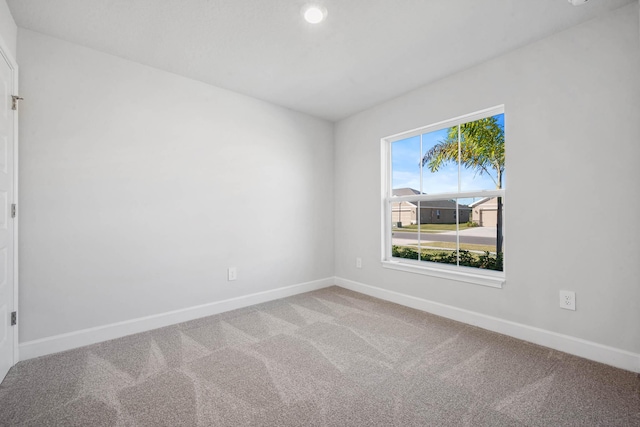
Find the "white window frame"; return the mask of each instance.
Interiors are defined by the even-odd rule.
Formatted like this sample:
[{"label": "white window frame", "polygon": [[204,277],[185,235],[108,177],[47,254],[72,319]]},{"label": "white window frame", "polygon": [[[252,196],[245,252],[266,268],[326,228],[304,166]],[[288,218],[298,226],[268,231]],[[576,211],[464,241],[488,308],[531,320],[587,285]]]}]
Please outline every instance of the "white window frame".
[{"label": "white window frame", "polygon": [[[428,201],[477,197],[501,197],[505,199],[506,191],[502,189],[468,192],[460,192],[441,194],[427,194],[403,196],[392,196],[392,170],[391,147],[393,142],[455,126],[504,113],[504,104],[486,109],[408,131],[388,136],[381,139],[382,215],[381,231],[382,265],[385,268],[486,286],[497,288],[502,288],[505,282],[506,261],[503,257],[503,271],[486,270],[477,268],[392,257],[392,224],[391,217],[392,203],[407,201]],[[505,222],[503,218],[503,233],[505,229]]]}]

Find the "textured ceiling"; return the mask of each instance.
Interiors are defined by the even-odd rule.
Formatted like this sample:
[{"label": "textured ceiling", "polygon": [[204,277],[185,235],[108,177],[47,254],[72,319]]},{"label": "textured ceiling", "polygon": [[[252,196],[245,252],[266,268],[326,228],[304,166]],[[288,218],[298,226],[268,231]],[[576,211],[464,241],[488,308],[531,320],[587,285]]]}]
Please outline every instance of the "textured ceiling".
[{"label": "textured ceiling", "polygon": [[436,80],[629,3],[634,0],[592,0],[583,6],[573,7],[565,0],[318,0],[328,11],[327,21],[318,25],[307,24],[301,17],[301,7],[308,1],[302,0],[6,0],[18,26],[46,34],[144,64],[162,69],[323,118],[337,120]]}]

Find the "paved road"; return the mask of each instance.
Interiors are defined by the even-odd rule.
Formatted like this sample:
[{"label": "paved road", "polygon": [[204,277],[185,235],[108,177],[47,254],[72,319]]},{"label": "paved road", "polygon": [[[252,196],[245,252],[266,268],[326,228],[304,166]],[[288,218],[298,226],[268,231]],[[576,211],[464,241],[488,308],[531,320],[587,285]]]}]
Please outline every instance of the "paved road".
[{"label": "paved road", "polygon": [[[488,245],[495,245],[495,237],[478,236],[470,235],[465,235],[464,233],[460,233],[460,242],[462,243]],[[456,236],[454,232],[453,234],[447,233],[421,233],[421,241],[431,241],[452,242],[456,242]],[[416,241],[418,237],[418,233],[412,232],[401,232],[393,231],[393,239],[399,239]]]}]

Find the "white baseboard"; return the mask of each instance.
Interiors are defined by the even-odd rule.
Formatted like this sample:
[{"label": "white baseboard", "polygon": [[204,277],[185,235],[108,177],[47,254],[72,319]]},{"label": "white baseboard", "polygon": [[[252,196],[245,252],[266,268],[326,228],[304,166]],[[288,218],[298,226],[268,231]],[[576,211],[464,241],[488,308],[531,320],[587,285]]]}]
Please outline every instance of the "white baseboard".
[{"label": "white baseboard", "polygon": [[324,288],[334,285],[334,277],[322,279],[238,297],[173,311],[77,331],[25,342],[19,345],[19,360],[25,360],[49,354],[55,353],[155,329],[253,305]]},{"label": "white baseboard", "polygon": [[518,323],[447,305],[349,280],[335,277],[335,285],[357,292],[413,308],[492,331],[550,348],[581,357],[634,372],[640,373],[640,354],[630,352],[589,341]]}]

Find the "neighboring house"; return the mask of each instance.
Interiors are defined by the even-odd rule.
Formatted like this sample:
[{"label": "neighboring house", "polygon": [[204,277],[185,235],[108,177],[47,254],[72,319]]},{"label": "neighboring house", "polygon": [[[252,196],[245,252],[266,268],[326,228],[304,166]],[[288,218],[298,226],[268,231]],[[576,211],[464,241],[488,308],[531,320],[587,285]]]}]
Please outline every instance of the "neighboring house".
[{"label": "neighboring house", "polygon": [[472,210],[472,221],[481,226],[489,226],[493,227],[497,226],[497,197],[487,197],[470,204],[469,206]]},{"label": "neighboring house", "polygon": [[[420,202],[420,208],[418,214],[418,201],[408,201],[397,203],[392,203],[392,221],[394,224],[401,223],[402,225],[417,224],[419,217],[420,224],[452,224],[456,223],[456,215],[460,215],[459,222],[464,223],[469,222],[471,209],[468,205],[459,205],[456,213],[456,204],[454,200],[439,200],[437,201],[424,201]],[[409,188],[393,189],[393,196],[420,195],[419,191]]]}]

